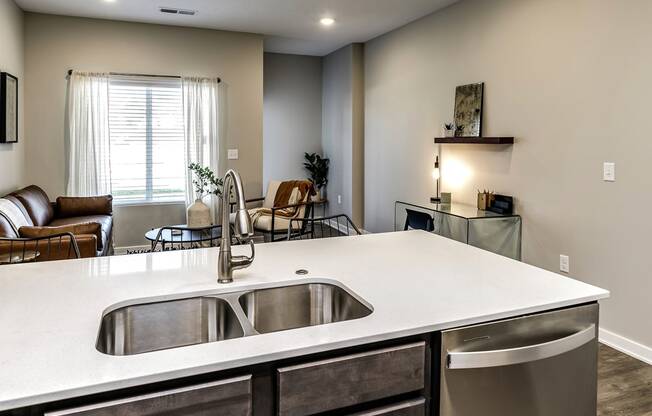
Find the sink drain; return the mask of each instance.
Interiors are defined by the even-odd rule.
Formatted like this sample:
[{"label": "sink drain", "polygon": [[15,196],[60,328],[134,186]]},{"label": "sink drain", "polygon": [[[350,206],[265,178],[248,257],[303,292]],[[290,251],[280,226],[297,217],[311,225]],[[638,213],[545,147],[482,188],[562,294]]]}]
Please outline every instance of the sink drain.
[{"label": "sink drain", "polygon": [[299,269],[295,271],[295,274],[298,275],[306,275],[310,272],[308,270],[304,269]]}]

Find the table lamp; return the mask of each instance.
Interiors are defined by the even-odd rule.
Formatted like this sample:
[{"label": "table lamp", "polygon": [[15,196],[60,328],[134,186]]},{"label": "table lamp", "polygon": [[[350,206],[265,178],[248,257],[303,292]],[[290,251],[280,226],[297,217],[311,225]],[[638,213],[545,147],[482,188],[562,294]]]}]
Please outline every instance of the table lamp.
[{"label": "table lamp", "polygon": [[435,196],[430,198],[431,203],[440,203],[441,201],[439,186],[440,178],[439,160],[439,156],[437,155],[434,163],[434,167],[432,172],[432,176],[433,178],[436,182],[436,194]]}]

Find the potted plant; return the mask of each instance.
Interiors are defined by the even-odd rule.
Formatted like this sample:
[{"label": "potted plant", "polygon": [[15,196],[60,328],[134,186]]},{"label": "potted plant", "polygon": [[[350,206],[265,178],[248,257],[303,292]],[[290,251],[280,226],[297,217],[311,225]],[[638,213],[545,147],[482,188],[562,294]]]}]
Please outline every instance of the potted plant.
[{"label": "potted plant", "polygon": [[445,123],[442,127],[444,137],[454,137],[454,124],[452,123]]},{"label": "potted plant", "polygon": [[216,177],[212,170],[197,163],[192,163],[187,167],[192,173],[194,177],[192,182],[194,186],[195,196],[195,202],[187,208],[187,226],[193,228],[210,226],[212,224],[210,212],[210,208],[203,202],[203,198],[208,195],[216,195],[219,199],[222,195],[223,182],[221,178]]},{"label": "potted plant", "polygon": [[328,183],[328,175],[330,159],[321,157],[321,156],[315,153],[306,153],[304,155],[306,162],[304,162],[304,168],[309,172],[311,181],[313,182],[317,192],[317,200],[325,199],[325,188]]}]

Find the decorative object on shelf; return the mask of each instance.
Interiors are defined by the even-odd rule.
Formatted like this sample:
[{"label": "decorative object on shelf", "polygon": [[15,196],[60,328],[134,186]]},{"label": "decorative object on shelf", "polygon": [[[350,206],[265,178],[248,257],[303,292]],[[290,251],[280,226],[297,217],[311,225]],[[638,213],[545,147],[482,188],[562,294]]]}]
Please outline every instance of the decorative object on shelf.
[{"label": "decorative object on shelf", "polygon": [[454,123],[446,123],[442,125],[442,133],[443,137],[445,137],[449,138],[454,137],[455,133]]},{"label": "decorative object on shelf", "polygon": [[316,200],[321,200],[326,198],[326,187],[328,183],[328,177],[330,158],[323,158],[316,153],[307,153],[303,154],[306,161],[303,165],[310,175],[310,179],[315,186],[317,194],[315,197]]},{"label": "decorative object on shelf", "polygon": [[436,182],[436,194],[435,196],[430,198],[431,203],[440,203],[441,201],[439,186],[440,184],[440,176],[439,159],[439,155],[436,155],[436,158],[434,163],[434,167],[432,172],[432,176],[433,178]]},{"label": "decorative object on shelf", "polygon": [[213,171],[209,167],[204,167],[197,163],[191,163],[188,167],[194,174],[193,184],[195,188],[195,202],[187,208],[187,226],[191,228],[207,227],[212,225],[210,209],[203,201],[204,197],[211,194],[215,195],[219,198],[222,197],[222,192],[223,182],[221,178],[216,177]]},{"label": "decorative object on shelf", "polygon": [[14,76],[3,71],[0,75],[0,143],[18,143],[18,79]]},{"label": "decorative object on shelf", "polygon": [[481,137],[482,133],[483,90],[484,88],[484,83],[475,83],[456,87],[454,117],[456,129],[455,134],[456,137]]},{"label": "decorative object on shelf", "polygon": [[514,206],[513,201],[513,197],[509,196],[495,194],[487,210],[496,213],[504,215],[512,215]]},{"label": "decorative object on shelf", "polygon": [[475,138],[453,137],[435,137],[435,144],[479,144],[502,145],[509,145],[514,144],[514,137],[483,137]]},{"label": "decorative object on shelf", "polygon": [[442,204],[451,204],[452,200],[452,194],[449,192],[441,192],[440,198]]},{"label": "decorative object on shelf", "polygon": [[487,210],[491,204],[493,200],[494,196],[494,194],[485,190],[482,192],[478,190],[477,207],[480,210]]}]

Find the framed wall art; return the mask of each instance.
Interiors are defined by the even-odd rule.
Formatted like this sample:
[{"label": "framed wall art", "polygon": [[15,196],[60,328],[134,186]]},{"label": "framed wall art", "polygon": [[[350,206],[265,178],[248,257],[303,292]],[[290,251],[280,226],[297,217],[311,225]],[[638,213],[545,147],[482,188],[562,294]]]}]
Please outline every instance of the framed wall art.
[{"label": "framed wall art", "polygon": [[484,83],[475,83],[456,87],[454,116],[455,122],[455,137],[482,137],[482,120]]},{"label": "framed wall art", "polygon": [[18,143],[18,79],[14,76],[3,71],[0,75],[0,143]]}]

